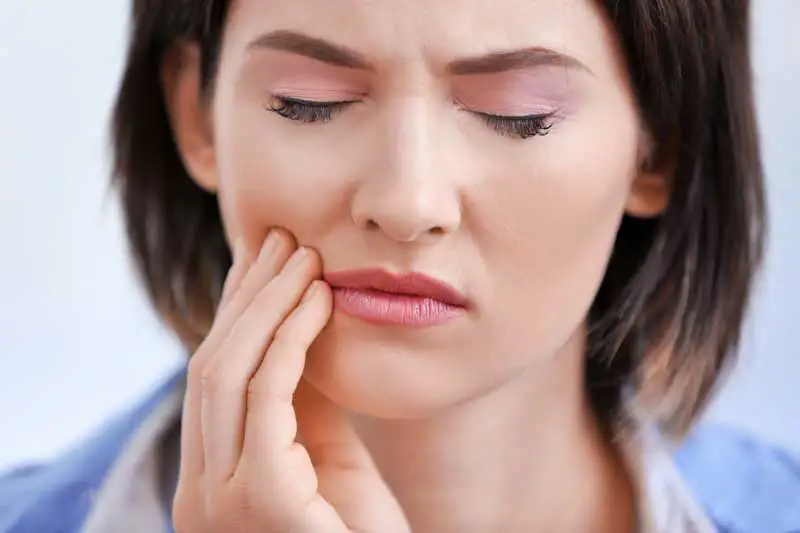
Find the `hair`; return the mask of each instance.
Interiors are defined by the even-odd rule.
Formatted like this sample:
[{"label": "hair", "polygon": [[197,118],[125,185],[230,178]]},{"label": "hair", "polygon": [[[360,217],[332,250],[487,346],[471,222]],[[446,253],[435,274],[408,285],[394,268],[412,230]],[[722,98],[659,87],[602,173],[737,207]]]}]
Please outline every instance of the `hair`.
[{"label": "hair", "polygon": [[[762,258],[766,231],[763,180],[753,99],[750,54],[750,8],[748,0],[600,0],[599,5],[618,36],[642,119],[655,147],[654,163],[671,165],[671,199],[663,215],[652,219],[623,218],[605,277],[589,313],[586,383],[593,406],[601,420],[609,421],[624,415],[629,390],[649,405],[664,429],[677,433],[685,432],[707,403],[735,357],[755,277]],[[211,326],[224,277],[231,263],[216,197],[200,188],[187,173],[172,134],[161,86],[161,68],[166,54],[176,41],[196,43],[200,51],[202,91],[209,92],[214,80],[230,0],[134,0],[132,32],[126,64],[113,115],[113,181],[120,193],[129,244],[148,294],[159,313],[191,351],[199,345]]]}]

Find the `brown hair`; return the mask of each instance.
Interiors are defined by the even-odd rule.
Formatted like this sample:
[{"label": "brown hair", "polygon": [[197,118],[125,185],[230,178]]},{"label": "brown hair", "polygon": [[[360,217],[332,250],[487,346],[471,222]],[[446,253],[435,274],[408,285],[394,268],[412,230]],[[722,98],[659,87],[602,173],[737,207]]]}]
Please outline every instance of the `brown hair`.
[{"label": "brown hair", "polygon": [[[669,160],[674,167],[671,204],[660,218],[647,220],[624,218],[608,269],[590,313],[586,380],[595,408],[605,421],[620,414],[625,390],[634,390],[656,410],[667,429],[685,430],[706,402],[737,348],[754,277],[762,257],[765,229],[765,212],[762,174],[753,101],[750,56],[750,8],[748,0],[601,0],[600,5],[618,34],[644,122],[656,146],[656,163]],[[161,64],[170,45],[179,39],[199,44],[204,91],[212,86],[229,0],[134,0],[131,42],[113,120],[114,180],[121,195],[130,246],[147,289],[157,309],[191,350],[201,342],[212,322],[223,279],[231,261],[215,196],[200,189],[188,176],[173,139],[160,84]]]}]

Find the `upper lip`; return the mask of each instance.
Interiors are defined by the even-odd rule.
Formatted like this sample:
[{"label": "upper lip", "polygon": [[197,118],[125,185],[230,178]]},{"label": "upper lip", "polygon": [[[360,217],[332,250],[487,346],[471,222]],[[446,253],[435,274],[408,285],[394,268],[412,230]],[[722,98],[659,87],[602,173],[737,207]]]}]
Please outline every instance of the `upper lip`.
[{"label": "upper lip", "polygon": [[381,269],[361,269],[332,272],[324,276],[325,281],[334,288],[340,288],[360,290],[374,290],[393,294],[413,296],[432,299],[454,306],[466,307],[468,301],[465,295],[446,283],[424,274],[412,272],[404,273],[394,273]]}]

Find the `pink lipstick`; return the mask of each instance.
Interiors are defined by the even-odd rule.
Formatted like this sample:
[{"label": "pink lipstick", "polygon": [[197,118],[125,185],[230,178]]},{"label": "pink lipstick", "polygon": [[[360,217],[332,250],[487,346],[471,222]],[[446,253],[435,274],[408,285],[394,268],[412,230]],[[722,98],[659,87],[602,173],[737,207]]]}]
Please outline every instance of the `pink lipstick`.
[{"label": "pink lipstick", "polygon": [[345,314],[373,324],[418,327],[426,327],[441,324],[463,315],[466,311],[468,301],[466,297],[448,284],[425,275],[417,273],[394,274],[385,270],[373,269],[337,271],[324,276],[326,281],[333,288],[334,308]]}]

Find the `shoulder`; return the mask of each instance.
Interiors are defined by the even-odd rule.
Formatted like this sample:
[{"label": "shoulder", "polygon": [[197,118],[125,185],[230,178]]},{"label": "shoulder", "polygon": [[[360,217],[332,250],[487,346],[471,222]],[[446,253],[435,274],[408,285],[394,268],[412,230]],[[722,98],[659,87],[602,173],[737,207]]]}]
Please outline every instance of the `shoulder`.
[{"label": "shoulder", "polygon": [[800,533],[800,458],[756,438],[743,431],[721,425],[709,424],[697,428],[681,446],[676,455],[678,468],[699,501],[711,518],[727,533]]},{"label": "shoulder", "polygon": [[174,386],[176,378],[174,377],[161,384],[139,404],[104,424],[87,440],[55,460],[46,464],[22,466],[0,476],[0,533],[78,533],[92,505],[94,496],[102,484],[107,473],[131,436],[142,421],[153,408]]}]

